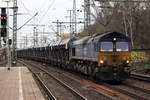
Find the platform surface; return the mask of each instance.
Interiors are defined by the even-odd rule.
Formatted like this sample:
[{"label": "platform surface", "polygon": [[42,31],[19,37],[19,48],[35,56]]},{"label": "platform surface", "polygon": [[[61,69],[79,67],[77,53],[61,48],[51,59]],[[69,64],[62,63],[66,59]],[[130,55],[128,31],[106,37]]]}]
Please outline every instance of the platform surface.
[{"label": "platform surface", "polygon": [[41,92],[32,76],[32,75],[26,67],[15,67],[10,69],[10,71],[8,71],[6,67],[0,67],[0,100],[45,100]]}]

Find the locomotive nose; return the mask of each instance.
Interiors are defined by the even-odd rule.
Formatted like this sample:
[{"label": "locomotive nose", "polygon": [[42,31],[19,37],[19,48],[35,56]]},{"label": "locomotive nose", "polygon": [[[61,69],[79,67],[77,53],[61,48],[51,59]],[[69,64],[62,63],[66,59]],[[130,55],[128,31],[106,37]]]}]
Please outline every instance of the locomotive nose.
[{"label": "locomotive nose", "polygon": [[[113,53],[115,52],[111,53],[107,52],[108,53],[99,53],[99,65],[103,66],[103,65],[112,66],[118,66],[124,64],[129,64],[130,62],[130,54],[129,53],[125,53],[124,51],[124,53],[122,52],[118,53],[120,52],[117,52]],[[101,61],[102,59],[104,63],[102,64]]]},{"label": "locomotive nose", "polygon": [[129,57],[130,59],[129,55],[126,55],[122,53],[121,53],[117,55],[111,55],[110,58],[111,58],[110,61],[111,65],[116,66],[117,66],[125,64],[129,64],[130,62],[130,61]]}]

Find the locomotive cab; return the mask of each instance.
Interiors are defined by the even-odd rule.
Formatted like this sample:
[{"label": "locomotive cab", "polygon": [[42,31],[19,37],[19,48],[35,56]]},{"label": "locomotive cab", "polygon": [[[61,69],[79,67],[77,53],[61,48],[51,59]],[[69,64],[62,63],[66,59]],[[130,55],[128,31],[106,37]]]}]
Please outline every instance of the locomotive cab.
[{"label": "locomotive cab", "polygon": [[99,66],[111,66],[113,67],[118,66],[122,66],[126,65],[125,66],[129,64],[131,59],[130,56],[130,51],[129,42],[101,42],[101,46],[98,58],[98,62]]},{"label": "locomotive cab", "polygon": [[98,54],[98,65],[100,68],[100,78],[103,80],[111,80],[122,81],[126,79],[130,76],[130,67],[131,55],[130,50],[131,52],[130,39],[125,36],[125,35],[115,32],[110,34],[109,34],[104,37],[103,37],[99,40],[98,47],[99,47]]}]

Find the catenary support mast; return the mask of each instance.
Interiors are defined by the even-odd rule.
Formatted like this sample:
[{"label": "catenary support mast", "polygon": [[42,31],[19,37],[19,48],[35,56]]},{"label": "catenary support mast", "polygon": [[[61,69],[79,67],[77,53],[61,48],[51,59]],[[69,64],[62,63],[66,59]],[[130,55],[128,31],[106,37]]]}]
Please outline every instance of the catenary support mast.
[{"label": "catenary support mast", "polygon": [[91,21],[91,15],[90,4],[90,0],[84,0],[84,12],[85,16],[84,14],[85,25],[84,26],[85,30],[87,30],[88,35],[90,35],[91,27],[90,29]]},{"label": "catenary support mast", "polygon": [[13,9],[13,48],[12,59],[12,63],[15,67],[16,66],[17,60],[17,51],[16,53],[17,45],[17,11],[18,9],[17,4],[17,0],[14,0]]}]

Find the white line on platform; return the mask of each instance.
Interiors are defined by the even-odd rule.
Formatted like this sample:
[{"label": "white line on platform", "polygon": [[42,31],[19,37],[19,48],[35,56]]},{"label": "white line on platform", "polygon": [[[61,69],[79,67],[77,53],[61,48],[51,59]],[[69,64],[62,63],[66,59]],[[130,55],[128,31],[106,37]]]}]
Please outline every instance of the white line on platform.
[{"label": "white line on platform", "polygon": [[23,93],[22,84],[21,71],[21,67],[19,67],[19,100],[23,100]]}]

